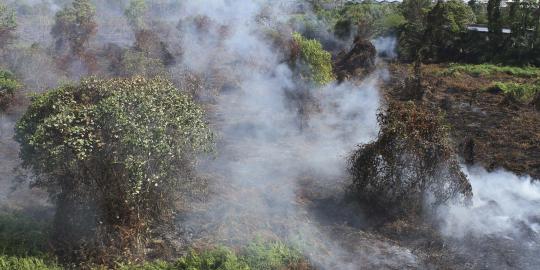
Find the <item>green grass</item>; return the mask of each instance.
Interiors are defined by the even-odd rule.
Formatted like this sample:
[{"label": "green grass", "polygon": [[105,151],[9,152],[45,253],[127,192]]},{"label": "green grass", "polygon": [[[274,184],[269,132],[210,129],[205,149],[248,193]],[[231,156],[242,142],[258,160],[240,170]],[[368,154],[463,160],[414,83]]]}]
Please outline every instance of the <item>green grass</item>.
[{"label": "green grass", "polygon": [[522,102],[527,103],[531,101],[535,97],[536,93],[540,92],[540,85],[536,84],[523,84],[512,82],[506,82],[508,83],[500,82],[495,82],[492,86],[485,90],[492,90],[494,89],[502,91],[504,94],[509,95]]},{"label": "green grass", "polygon": [[448,68],[440,73],[440,75],[445,76],[452,76],[461,74],[465,73],[475,77],[495,75],[496,74],[506,74],[522,78],[534,78],[540,76],[540,68],[532,67],[523,67],[503,66],[499,66],[491,64],[481,64],[477,65],[461,64],[451,64]]},{"label": "green grass", "polygon": [[170,263],[161,261],[149,262],[139,265],[119,265],[117,270],[272,270],[301,269],[296,266],[305,265],[306,261],[300,252],[278,241],[272,242],[265,242],[261,240],[256,240],[244,248],[239,252],[235,252],[229,248],[225,247],[219,247],[209,250],[200,252],[192,251],[186,256],[181,258],[175,262]]},{"label": "green grass", "polygon": [[25,258],[10,256],[0,256],[0,269],[5,270],[62,270],[62,268],[56,264],[47,262],[45,259],[34,257],[25,257]]},{"label": "green grass", "polygon": [[6,212],[0,212],[0,269],[5,270],[61,270],[62,268],[52,261],[49,253],[48,255],[48,240],[50,228],[50,220],[33,218],[27,216],[20,213]]},{"label": "green grass", "polygon": [[246,262],[250,267],[251,269],[262,270],[287,269],[292,266],[298,265],[305,261],[305,259],[299,251],[290,247],[279,241],[271,242],[265,242],[261,240],[256,240],[248,245],[242,252],[242,260]]}]

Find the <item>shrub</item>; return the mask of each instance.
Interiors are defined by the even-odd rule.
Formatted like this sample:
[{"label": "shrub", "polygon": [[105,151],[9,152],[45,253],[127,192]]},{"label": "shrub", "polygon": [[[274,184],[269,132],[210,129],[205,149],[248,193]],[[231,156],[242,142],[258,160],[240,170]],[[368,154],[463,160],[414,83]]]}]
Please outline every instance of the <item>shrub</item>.
[{"label": "shrub", "polygon": [[320,85],[327,84],[335,79],[332,68],[332,62],[330,53],[324,50],[321,45],[317,40],[307,39],[298,33],[293,33],[293,48],[298,50],[297,55],[293,54],[294,63],[299,71],[300,76]]},{"label": "shrub", "polygon": [[48,220],[39,220],[16,213],[0,213],[0,254],[4,255],[24,257],[27,256],[40,256],[45,254],[48,250],[48,244],[50,228],[50,224]]},{"label": "shrub", "polygon": [[12,73],[8,72],[9,71],[0,70],[0,110],[1,110],[5,109],[15,94],[15,93],[20,87],[20,85]]},{"label": "shrub", "polygon": [[42,259],[34,257],[21,258],[17,257],[0,256],[0,269],[5,270],[62,270],[63,268],[53,263],[48,263]]},{"label": "shrub", "polygon": [[540,92],[540,85],[525,84],[510,82],[506,83],[502,82],[496,82],[487,90],[498,90],[502,91],[506,95],[510,96],[524,103],[527,103],[532,101],[537,93]]},{"label": "shrub", "polygon": [[391,103],[386,113],[378,116],[381,127],[378,140],[360,147],[350,158],[350,172],[353,178],[353,188],[360,200],[375,208],[374,210],[381,211],[391,216],[398,216],[414,214],[419,214],[429,205],[435,206],[453,199],[460,200],[465,200],[472,196],[471,186],[467,178],[461,171],[452,148],[448,139],[447,128],[441,124],[441,117],[433,114],[411,102],[404,103]]},{"label": "shrub", "polygon": [[127,259],[144,255],[144,249],[153,229],[159,225],[165,226],[172,217],[174,203],[182,186],[193,180],[192,169],[195,160],[194,155],[211,149],[212,135],[204,119],[203,110],[188,96],[179,91],[169,81],[159,78],[149,80],[141,77],[125,79],[98,80],[94,78],[84,80],[78,85],[65,85],[46,93],[33,97],[31,105],[16,125],[16,139],[21,145],[20,156],[25,167],[32,169],[36,177],[32,184],[46,188],[57,205],[53,236],[57,253],[62,260],[74,260],[99,258],[105,263],[112,262],[117,255]]}]

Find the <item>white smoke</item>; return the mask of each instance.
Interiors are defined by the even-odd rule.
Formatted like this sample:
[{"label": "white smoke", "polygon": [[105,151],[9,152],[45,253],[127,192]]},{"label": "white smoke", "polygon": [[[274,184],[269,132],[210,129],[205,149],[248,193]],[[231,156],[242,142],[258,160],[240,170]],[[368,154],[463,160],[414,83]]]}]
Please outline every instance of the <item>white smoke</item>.
[{"label": "white smoke", "polygon": [[482,168],[462,168],[467,175],[472,185],[474,195],[471,207],[454,205],[440,209],[444,222],[442,228],[443,235],[461,238],[469,234],[480,235],[512,235],[524,225],[536,234],[540,233],[540,182],[534,180],[528,176],[519,176],[503,170],[488,172]]},{"label": "white smoke", "polygon": [[395,36],[381,36],[371,41],[375,47],[377,51],[379,56],[389,59],[393,59],[397,58],[397,54],[396,50],[397,46],[397,40]]},{"label": "white smoke", "polygon": [[[346,186],[346,159],[355,146],[376,139],[378,128],[376,116],[380,103],[378,84],[384,72],[377,71],[362,82],[351,81],[340,84],[332,83],[322,88],[305,86],[303,82],[295,81],[293,73],[283,59],[282,53],[263,35],[269,26],[288,21],[287,10],[280,10],[281,2],[212,0],[203,2],[193,1],[184,3],[180,18],[205,18],[202,25],[185,20],[181,23],[183,64],[193,71],[225,79],[232,87],[216,97],[216,105],[212,109],[219,138],[217,156],[204,164],[201,170],[217,179],[213,189],[215,196],[206,206],[205,211],[188,217],[179,224],[186,231],[204,230],[204,235],[210,234],[222,242],[249,241],[253,235],[270,233],[297,243],[316,265],[324,269],[358,269],[359,265],[370,265],[376,267],[415,263],[415,257],[408,250],[374,239],[370,242],[361,235],[357,242],[364,240],[372,246],[345,247],[321,230],[308,212],[302,194],[308,185],[317,185],[317,192],[339,196]],[[278,33],[289,37],[291,33]]]}]

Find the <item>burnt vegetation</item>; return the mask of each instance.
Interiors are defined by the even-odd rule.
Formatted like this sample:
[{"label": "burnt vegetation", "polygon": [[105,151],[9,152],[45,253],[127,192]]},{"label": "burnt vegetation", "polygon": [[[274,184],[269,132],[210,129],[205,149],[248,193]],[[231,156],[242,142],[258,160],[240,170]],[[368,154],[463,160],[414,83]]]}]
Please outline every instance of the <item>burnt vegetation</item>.
[{"label": "burnt vegetation", "polygon": [[447,128],[443,123],[442,117],[412,103],[407,103],[391,103],[386,112],[379,114],[378,118],[381,128],[378,139],[374,142],[361,146],[349,159],[350,166],[349,170],[353,178],[353,186],[359,199],[372,208],[375,213],[383,212],[396,217],[412,215],[420,215],[428,210],[452,200],[465,202],[473,197],[471,186],[466,176],[461,172],[456,155],[449,140]]}]

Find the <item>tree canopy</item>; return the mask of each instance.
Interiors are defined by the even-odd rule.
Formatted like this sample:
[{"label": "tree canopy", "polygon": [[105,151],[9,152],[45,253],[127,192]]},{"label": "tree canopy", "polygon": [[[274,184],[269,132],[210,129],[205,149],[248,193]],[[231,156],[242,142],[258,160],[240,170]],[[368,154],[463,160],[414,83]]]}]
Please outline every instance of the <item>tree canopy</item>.
[{"label": "tree canopy", "polygon": [[[195,160],[195,154],[211,150],[212,135],[204,119],[203,110],[187,95],[179,91],[169,81],[160,78],[150,79],[136,77],[128,79],[99,80],[94,78],[85,79],[78,85],[66,85],[34,97],[28,110],[19,121],[16,128],[16,139],[21,145],[20,156],[25,167],[32,169],[36,177],[34,185],[47,188],[57,204],[56,229],[60,230],[56,236],[58,241],[69,246],[60,246],[60,252],[69,253],[78,248],[82,241],[106,246],[99,250],[107,250],[110,245],[121,251],[128,250],[136,254],[144,245],[143,237],[149,228],[170,217],[177,190],[191,178],[190,173]],[[104,240],[93,234],[96,229],[110,232]],[[122,234],[123,230],[131,231],[131,237]]]}]

